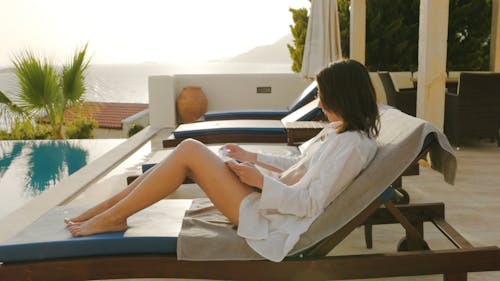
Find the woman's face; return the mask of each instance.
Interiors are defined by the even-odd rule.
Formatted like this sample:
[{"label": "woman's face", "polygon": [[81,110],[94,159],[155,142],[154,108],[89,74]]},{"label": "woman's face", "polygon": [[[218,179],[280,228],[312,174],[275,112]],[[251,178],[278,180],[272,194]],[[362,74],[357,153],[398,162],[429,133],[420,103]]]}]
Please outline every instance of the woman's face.
[{"label": "woman's face", "polygon": [[324,107],[322,102],[320,98],[318,107],[322,109],[323,112],[327,118],[329,122],[339,121],[343,121],[341,117],[337,116],[334,112],[330,111]]}]

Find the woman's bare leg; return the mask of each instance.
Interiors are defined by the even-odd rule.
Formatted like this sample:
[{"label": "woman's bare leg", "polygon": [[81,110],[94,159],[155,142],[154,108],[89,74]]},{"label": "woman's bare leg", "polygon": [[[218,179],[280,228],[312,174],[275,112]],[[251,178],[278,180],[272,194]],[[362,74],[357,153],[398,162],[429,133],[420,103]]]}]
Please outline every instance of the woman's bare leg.
[{"label": "woman's bare leg", "polygon": [[105,211],[84,222],[67,226],[73,236],[80,236],[103,232],[123,230],[127,228],[126,219],[131,215],[143,209],[164,198],[177,189],[188,175],[192,177],[204,191],[218,209],[234,223],[238,224],[239,206],[244,197],[252,192],[251,188],[240,181],[226,166],[219,158],[204,145],[194,140],[188,140],[181,143],[176,149],[141,181],[136,187],[131,189],[121,200]]},{"label": "woman's bare leg", "polygon": [[110,198],[87,210],[81,214],[75,217],[71,218],[66,218],[65,221],[66,224],[71,224],[80,223],[89,219],[103,212],[112,207],[117,203],[124,198],[133,190],[142,183],[142,182],[147,176],[150,173],[157,168],[156,164],[155,166],[151,168],[141,175],[131,183],[123,190],[116,194]]}]

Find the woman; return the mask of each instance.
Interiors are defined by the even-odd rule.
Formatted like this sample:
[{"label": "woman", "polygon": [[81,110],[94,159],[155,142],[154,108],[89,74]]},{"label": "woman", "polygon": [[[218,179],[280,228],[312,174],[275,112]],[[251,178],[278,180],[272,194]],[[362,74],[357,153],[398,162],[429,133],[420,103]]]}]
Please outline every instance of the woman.
[{"label": "woman", "polygon": [[[353,60],[341,60],[323,69],[316,77],[319,89],[320,106],[330,123],[315,137],[306,143],[302,155],[295,158],[287,158],[251,153],[233,144],[226,144],[222,149],[228,156],[241,162],[231,161],[224,162],[204,145],[194,140],[185,140],[165,159],[148,172],[142,175],[123,191],[80,215],[66,221],[69,230],[74,237],[113,231],[124,231],[127,227],[126,219],[131,215],[166,197],[180,186],[186,177],[192,178],[204,191],[213,204],[238,227],[238,232],[256,252],[273,261],[282,260],[315,219],[327,206],[367,165],[375,154],[377,146],[374,138],[378,133],[378,109],[376,103],[375,92],[366,69],[362,64]],[[275,176],[262,172],[255,165],[271,170]],[[255,193],[255,187],[261,191]]]}]

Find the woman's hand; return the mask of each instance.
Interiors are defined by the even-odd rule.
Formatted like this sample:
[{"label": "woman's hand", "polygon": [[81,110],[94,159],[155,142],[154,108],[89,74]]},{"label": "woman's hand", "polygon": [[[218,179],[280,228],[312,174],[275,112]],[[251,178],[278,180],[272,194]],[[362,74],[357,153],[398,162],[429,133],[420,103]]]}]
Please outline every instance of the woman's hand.
[{"label": "woman's hand", "polygon": [[251,163],[247,162],[242,163],[238,163],[235,161],[229,161],[225,163],[235,174],[242,182],[248,185],[256,187],[262,190],[263,182],[263,176],[261,172]]},{"label": "woman's hand", "polygon": [[237,160],[241,162],[247,162],[256,163],[256,157],[257,159],[256,153],[253,153],[245,150],[239,146],[235,144],[229,143],[221,147],[221,150],[225,150],[225,154],[229,157]]}]

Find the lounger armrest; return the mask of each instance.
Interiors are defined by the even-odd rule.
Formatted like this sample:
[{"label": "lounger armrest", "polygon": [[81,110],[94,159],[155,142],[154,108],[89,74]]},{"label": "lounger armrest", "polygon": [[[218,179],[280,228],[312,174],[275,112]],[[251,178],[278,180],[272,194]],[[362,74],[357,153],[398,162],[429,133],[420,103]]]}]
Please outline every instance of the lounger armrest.
[{"label": "lounger armrest", "polygon": [[448,123],[451,122],[456,122],[457,116],[459,109],[459,95],[458,95],[454,93],[446,93],[445,98],[445,126],[450,124]]},{"label": "lounger armrest", "polygon": [[403,94],[409,93],[416,92],[416,89],[414,88],[403,88],[399,89],[398,93]]},{"label": "lounger armrest", "polygon": [[458,108],[460,96],[454,93],[446,93],[445,96],[445,113],[447,109],[448,110],[455,110]]}]

